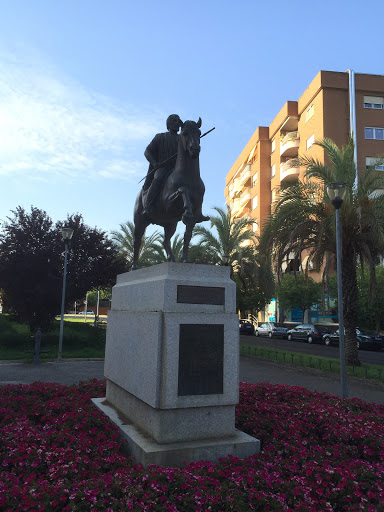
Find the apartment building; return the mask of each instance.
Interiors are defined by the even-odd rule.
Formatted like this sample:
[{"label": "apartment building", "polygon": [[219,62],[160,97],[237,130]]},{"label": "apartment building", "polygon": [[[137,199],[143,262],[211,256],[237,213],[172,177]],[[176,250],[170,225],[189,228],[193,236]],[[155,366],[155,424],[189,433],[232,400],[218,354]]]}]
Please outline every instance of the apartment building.
[{"label": "apartment building", "polygon": [[[264,222],[279,197],[279,191],[283,183],[300,179],[300,168],[291,166],[291,160],[299,155],[308,154],[324,162],[325,158],[322,148],[313,145],[315,141],[330,137],[339,146],[346,144],[351,131],[356,134],[356,159],[359,173],[363,172],[367,165],[372,165],[376,157],[384,155],[384,76],[354,73],[353,71],[341,72],[320,71],[297,101],[287,101],[268,127],[258,127],[226,176],[225,198],[236,217],[251,216],[254,220],[254,231],[259,235]],[[378,170],[384,171],[384,166],[377,166]]]},{"label": "apartment building", "polygon": [[[320,71],[297,101],[287,101],[268,127],[258,127],[226,176],[225,198],[235,217],[250,216],[254,221],[253,228],[256,234],[260,235],[264,222],[273,210],[273,206],[279,198],[279,192],[282,184],[301,179],[302,169],[292,166],[292,159],[298,156],[307,154],[325,163],[324,149],[314,145],[315,141],[330,137],[339,147],[346,144],[350,133],[354,132],[356,145],[355,154],[359,174],[363,173],[366,167],[374,164],[377,157],[384,155],[384,76],[364,74],[356,74],[352,71],[340,72]],[[275,320],[278,315],[276,301],[273,299],[264,312],[259,312],[259,320]],[[284,264],[285,270],[299,270],[300,261],[293,253]],[[309,261],[310,274],[316,280],[320,280],[320,273],[312,268]],[[307,255],[301,254],[302,262],[306,266]],[[384,171],[384,166],[376,166],[377,171]],[[295,320],[291,312],[291,320]]]}]

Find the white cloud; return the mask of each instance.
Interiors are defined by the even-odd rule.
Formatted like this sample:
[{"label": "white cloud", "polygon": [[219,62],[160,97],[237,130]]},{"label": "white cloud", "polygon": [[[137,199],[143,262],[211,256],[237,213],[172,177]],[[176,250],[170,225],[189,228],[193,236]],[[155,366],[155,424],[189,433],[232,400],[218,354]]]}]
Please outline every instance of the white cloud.
[{"label": "white cloud", "polygon": [[[142,150],[159,128],[159,112],[141,112],[131,106],[120,104],[116,101],[88,90],[67,77],[60,77],[58,73],[40,62],[39,58],[18,59],[16,55],[2,54],[0,58],[0,175],[24,176],[45,181],[57,179],[62,177],[71,178],[83,177],[97,179],[109,178],[122,179],[135,179],[145,173],[147,167]],[[141,148],[138,155],[136,147]]]}]

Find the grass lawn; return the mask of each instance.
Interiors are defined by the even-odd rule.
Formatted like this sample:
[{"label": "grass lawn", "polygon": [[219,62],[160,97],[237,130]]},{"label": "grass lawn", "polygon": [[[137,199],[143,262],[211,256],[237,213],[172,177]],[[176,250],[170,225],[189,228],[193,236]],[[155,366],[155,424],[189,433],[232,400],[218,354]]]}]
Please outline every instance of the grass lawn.
[{"label": "grass lawn", "polygon": [[[84,318],[79,322],[65,321],[63,335],[63,358],[104,358],[105,346],[106,330],[101,328],[95,328],[92,320],[84,324]],[[14,322],[9,321],[7,315],[0,315],[0,360],[32,359],[32,355],[25,351],[34,350],[34,341],[28,327]],[[50,350],[47,354],[41,354],[41,360],[56,358],[58,351],[59,330],[60,322],[55,320],[51,331],[43,335],[41,350]]]},{"label": "grass lawn", "polygon": [[[240,354],[253,356],[284,363],[287,363],[304,367],[314,368],[323,372],[327,372],[340,373],[340,366],[339,359],[309,355],[301,353],[289,352],[279,349],[259,347],[252,344],[240,343]],[[347,374],[362,378],[384,382],[384,367],[381,365],[375,365],[363,363],[360,367],[351,367],[347,366]]]}]

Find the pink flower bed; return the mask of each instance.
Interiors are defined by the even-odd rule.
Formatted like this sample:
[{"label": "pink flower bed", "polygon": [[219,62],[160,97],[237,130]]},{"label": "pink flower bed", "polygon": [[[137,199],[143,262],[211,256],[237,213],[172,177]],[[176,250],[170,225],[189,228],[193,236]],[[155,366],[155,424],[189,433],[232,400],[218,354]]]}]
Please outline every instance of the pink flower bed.
[{"label": "pink flower bed", "polygon": [[293,511],[297,512],[342,511],[384,512],[384,407],[357,400],[340,400],[329,395],[310,392],[301,388],[264,384],[256,385],[240,384],[241,401],[237,409],[237,427],[262,440],[262,453],[244,460],[228,457],[215,464],[205,461],[190,464],[180,469],[151,466],[145,469],[120,452],[119,434],[92,404],[89,398],[103,396],[105,383],[95,380],[78,386],[68,387],[40,382],[29,386],[7,386],[0,388],[0,511],[139,511],[143,510],[172,512],[201,511]]}]

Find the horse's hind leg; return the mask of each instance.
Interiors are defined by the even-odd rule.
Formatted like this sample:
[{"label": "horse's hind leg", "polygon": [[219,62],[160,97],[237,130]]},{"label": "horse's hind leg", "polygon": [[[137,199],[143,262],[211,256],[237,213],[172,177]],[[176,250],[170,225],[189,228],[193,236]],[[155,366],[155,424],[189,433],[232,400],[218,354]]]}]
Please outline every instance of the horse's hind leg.
[{"label": "horse's hind leg", "polygon": [[175,258],[172,249],[170,240],[176,231],[177,223],[175,224],[168,224],[164,226],[164,240],[163,245],[166,252],[167,257],[168,261],[175,262]]},{"label": "horse's hind leg", "polygon": [[135,270],[138,269],[138,261],[141,244],[142,238],[145,232],[146,228],[148,224],[144,222],[143,223],[142,217],[135,222],[134,237],[134,241],[133,260],[131,270]]},{"label": "horse's hind leg", "polygon": [[183,247],[182,256],[182,262],[185,263],[190,263],[188,256],[189,244],[191,240],[192,236],[192,232],[195,225],[194,223],[186,225],[186,230],[185,230]]}]

